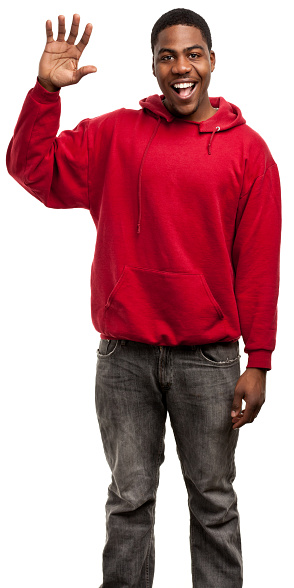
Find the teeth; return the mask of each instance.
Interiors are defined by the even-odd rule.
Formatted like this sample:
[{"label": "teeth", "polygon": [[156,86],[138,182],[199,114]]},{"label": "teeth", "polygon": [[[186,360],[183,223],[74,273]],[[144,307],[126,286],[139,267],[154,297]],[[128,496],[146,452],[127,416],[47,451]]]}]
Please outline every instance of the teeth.
[{"label": "teeth", "polygon": [[195,84],[193,83],[177,83],[172,86],[175,88],[188,88],[193,86]]}]

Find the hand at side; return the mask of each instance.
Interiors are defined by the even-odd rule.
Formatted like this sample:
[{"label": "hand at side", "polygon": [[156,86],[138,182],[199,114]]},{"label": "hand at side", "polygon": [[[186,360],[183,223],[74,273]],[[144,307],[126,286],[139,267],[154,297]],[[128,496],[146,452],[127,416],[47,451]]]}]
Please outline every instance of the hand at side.
[{"label": "hand at side", "polygon": [[[239,378],[235,388],[231,414],[232,417],[233,429],[239,428],[248,423],[252,423],[258,414],[265,401],[266,389],[266,369],[260,368],[247,368],[245,372]],[[242,402],[243,398],[246,403],[246,408],[242,412]]]}]

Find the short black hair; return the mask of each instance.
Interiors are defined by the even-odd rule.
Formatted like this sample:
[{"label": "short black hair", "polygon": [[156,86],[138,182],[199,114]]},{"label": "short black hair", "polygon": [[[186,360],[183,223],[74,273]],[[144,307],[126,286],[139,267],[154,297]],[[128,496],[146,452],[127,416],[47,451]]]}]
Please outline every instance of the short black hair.
[{"label": "short black hair", "polygon": [[176,25],[182,25],[193,26],[199,29],[208,47],[209,52],[212,47],[212,42],[210,30],[205,20],[199,15],[191,10],[183,8],[176,8],[162,15],[156,22],[153,27],[151,34],[151,43],[152,53],[154,53],[154,47],[158,39],[159,33],[166,28]]}]

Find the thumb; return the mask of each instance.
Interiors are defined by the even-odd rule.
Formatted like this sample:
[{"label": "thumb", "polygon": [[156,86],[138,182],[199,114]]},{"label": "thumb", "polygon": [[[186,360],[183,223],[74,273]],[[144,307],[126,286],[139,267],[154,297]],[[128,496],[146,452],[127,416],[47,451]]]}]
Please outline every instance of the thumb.
[{"label": "thumb", "polygon": [[74,72],[74,76],[75,80],[74,81],[75,83],[79,82],[81,78],[88,74],[97,72],[97,68],[94,66],[83,66]]},{"label": "thumb", "polygon": [[242,407],[242,400],[243,396],[242,392],[235,389],[231,412],[231,416],[233,417],[237,416],[240,412]]}]

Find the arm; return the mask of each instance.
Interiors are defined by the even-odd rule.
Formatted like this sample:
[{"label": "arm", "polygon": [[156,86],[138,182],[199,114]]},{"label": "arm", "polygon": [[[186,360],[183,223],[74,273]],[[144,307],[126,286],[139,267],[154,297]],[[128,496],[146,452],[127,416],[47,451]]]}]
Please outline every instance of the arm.
[{"label": "arm", "polygon": [[[239,379],[236,386],[231,415],[233,423],[233,428],[238,428],[248,422],[253,422],[265,400],[266,378],[266,372],[271,369],[271,355],[275,347],[277,326],[277,306],[279,287],[280,264],[281,216],[281,197],[279,176],[276,164],[272,163],[263,173],[255,179],[249,191],[240,198],[237,217],[235,239],[233,249],[233,261],[235,269],[235,292],[239,314],[241,330],[245,345],[245,351],[249,356],[246,370]],[[243,397],[246,403],[244,413],[240,412]]]},{"label": "arm", "polygon": [[59,17],[59,32],[57,41],[53,40],[51,21],[46,22],[47,43],[40,62],[38,80],[35,86],[27,95],[7,151],[7,168],[9,173],[27,190],[47,206],[54,208],[89,207],[88,196],[88,155],[87,132],[89,120],[84,120],[72,131],[65,131],[56,138],[60,117],[60,102],[59,91],[61,87],[77,83],[83,76],[97,70],[93,65],[77,69],[78,60],[89,39],[92,26],[87,25],[80,43],[75,46],[74,42],[78,32],[79,16],[74,14],[70,35],[67,42],[64,41],[64,17]]}]

